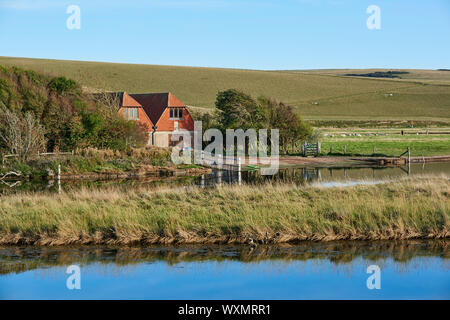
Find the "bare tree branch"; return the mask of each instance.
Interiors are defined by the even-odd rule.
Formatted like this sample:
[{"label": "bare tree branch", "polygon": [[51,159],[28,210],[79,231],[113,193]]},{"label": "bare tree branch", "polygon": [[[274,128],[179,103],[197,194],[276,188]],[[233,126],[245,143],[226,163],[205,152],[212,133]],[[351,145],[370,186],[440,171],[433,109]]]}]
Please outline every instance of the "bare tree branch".
[{"label": "bare tree branch", "polygon": [[0,139],[7,148],[11,154],[17,155],[21,161],[26,161],[32,154],[36,154],[38,151],[42,151],[45,145],[44,130],[43,126],[39,122],[31,113],[26,113],[23,117],[8,109],[0,109]]}]

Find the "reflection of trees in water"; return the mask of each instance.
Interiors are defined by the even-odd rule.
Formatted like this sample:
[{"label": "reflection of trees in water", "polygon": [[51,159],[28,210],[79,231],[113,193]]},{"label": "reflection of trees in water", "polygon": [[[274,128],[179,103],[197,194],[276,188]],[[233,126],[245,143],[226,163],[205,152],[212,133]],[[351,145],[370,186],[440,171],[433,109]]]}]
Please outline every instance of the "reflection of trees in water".
[{"label": "reflection of trees in water", "polygon": [[[62,190],[68,193],[83,189],[100,189],[124,190],[144,188],[174,188],[182,186],[187,186],[194,185],[197,178],[197,176],[165,176],[155,175],[131,179],[126,179],[104,180],[92,181],[68,180],[61,183]],[[18,183],[12,187],[0,183],[0,195],[5,195],[16,194],[24,192],[31,193],[58,193],[58,186],[55,180],[31,180],[27,181],[11,181],[10,184]]]},{"label": "reflection of trees in water", "polygon": [[[320,181],[324,182],[348,180],[372,180],[389,179],[406,176],[408,172],[402,167],[379,167],[351,164],[344,166],[338,164],[333,166],[311,167],[296,167],[280,168],[276,175],[261,175],[259,170],[243,171],[241,175],[242,182],[257,185],[267,183],[285,183],[301,185],[308,183]],[[223,171],[219,174],[216,170],[210,174],[205,174],[201,176],[162,176],[156,173],[152,176],[142,177],[138,179],[131,179],[96,181],[62,181],[62,190],[69,193],[83,188],[88,189],[113,189],[126,190],[144,188],[176,188],[182,186],[191,186],[195,185],[212,186],[219,184],[239,184],[239,176],[237,171]],[[47,192],[54,193],[58,192],[58,184],[54,181],[22,181],[13,187],[0,183],[0,195],[24,192],[31,192],[42,193]],[[411,174],[438,174],[450,172],[450,162],[441,162],[441,163],[411,164]],[[15,184],[11,180],[9,184]]]},{"label": "reflection of trees in water", "polygon": [[[377,180],[392,179],[396,177],[404,177],[410,174],[436,174],[447,173],[450,171],[450,167],[448,163],[430,163],[425,166],[422,164],[411,164],[409,173],[406,167],[386,167],[363,164],[351,164],[343,165],[339,164],[324,166],[308,166],[280,168],[276,174],[263,176],[258,170],[243,171],[241,176],[244,183],[257,185],[267,183],[285,183],[301,185],[313,182],[327,182],[346,181],[351,180],[355,181],[368,180]],[[203,176],[203,181],[199,178],[196,183],[200,185],[212,186],[218,184],[234,184],[239,183],[238,172],[226,171],[222,171],[221,173],[215,172]]]},{"label": "reflection of trees in water", "polygon": [[[18,273],[39,268],[45,268],[75,264],[86,266],[94,263],[104,266],[108,273],[112,272],[118,274],[125,272],[127,268],[133,269],[137,264],[163,262],[170,268],[177,267],[180,272],[188,271],[188,263],[197,262],[196,267],[201,267],[203,262],[213,262],[217,269],[227,265],[223,262],[242,262],[241,269],[247,267],[251,270],[253,264],[263,265],[272,271],[276,268],[283,269],[288,266],[287,262],[296,262],[307,261],[318,264],[325,263],[351,267],[351,263],[362,263],[369,262],[381,265],[389,260],[395,261],[397,266],[411,268],[411,259],[422,257],[436,257],[446,259],[450,259],[449,240],[410,240],[406,241],[396,241],[358,242],[350,241],[328,242],[306,242],[296,245],[262,245],[253,249],[248,246],[222,245],[186,245],[178,247],[92,247],[88,246],[80,247],[0,247],[0,274]],[[442,267],[449,267],[446,260]]]}]

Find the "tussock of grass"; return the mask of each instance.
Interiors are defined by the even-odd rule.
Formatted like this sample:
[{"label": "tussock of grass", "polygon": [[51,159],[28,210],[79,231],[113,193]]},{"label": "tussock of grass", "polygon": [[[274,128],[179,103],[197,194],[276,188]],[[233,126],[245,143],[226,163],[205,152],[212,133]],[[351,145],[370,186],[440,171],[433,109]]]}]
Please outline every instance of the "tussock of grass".
[{"label": "tussock of grass", "polygon": [[242,243],[251,238],[267,242],[290,242],[302,240],[377,239],[444,238],[450,236],[450,180],[446,175],[438,178],[422,177],[378,185],[332,188],[297,187],[293,185],[265,185],[258,188],[250,186],[229,186],[212,189],[198,189],[194,188],[150,191],[145,189],[123,191],[116,189],[85,189],[57,196],[40,194],[11,195],[0,199],[0,243],[9,244],[25,243],[43,245],[73,244],[190,243]]}]

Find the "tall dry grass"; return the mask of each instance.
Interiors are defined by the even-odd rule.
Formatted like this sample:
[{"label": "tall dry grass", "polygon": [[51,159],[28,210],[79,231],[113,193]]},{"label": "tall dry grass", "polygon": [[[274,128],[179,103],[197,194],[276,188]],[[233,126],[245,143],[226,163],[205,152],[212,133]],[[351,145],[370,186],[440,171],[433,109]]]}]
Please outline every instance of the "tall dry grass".
[{"label": "tall dry grass", "polygon": [[423,177],[376,185],[333,188],[301,187],[290,185],[264,185],[257,188],[252,186],[228,186],[211,189],[187,188],[183,189],[157,190],[138,189],[123,191],[116,189],[85,189],[59,195],[29,194],[7,196],[0,199],[0,243],[8,244],[27,243],[43,245],[70,244],[77,243],[84,244],[177,243],[246,242],[250,238],[263,242],[284,242],[304,240],[372,239],[447,238],[450,234],[450,181],[448,175],[435,178]]},{"label": "tall dry grass", "polygon": [[99,149],[91,147],[80,149],[75,150],[73,154],[85,157],[90,157],[99,159],[104,160],[112,160],[120,158],[120,159],[128,157],[135,159],[141,160],[146,159],[159,158],[170,159],[171,150],[167,148],[156,147],[152,146],[146,146],[148,147],[136,148],[131,148],[126,150]]}]

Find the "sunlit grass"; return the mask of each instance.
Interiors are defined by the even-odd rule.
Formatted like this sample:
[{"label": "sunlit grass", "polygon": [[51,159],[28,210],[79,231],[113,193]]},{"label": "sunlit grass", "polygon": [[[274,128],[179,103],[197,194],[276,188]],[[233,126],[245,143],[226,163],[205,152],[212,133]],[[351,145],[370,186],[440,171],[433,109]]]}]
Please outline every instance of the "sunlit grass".
[{"label": "sunlit grass", "polygon": [[363,132],[357,131],[363,136],[348,136],[348,132],[354,132],[348,129],[344,138],[338,133],[333,133],[333,136],[325,136],[321,139],[322,143],[322,154],[327,155],[331,150],[333,154],[344,154],[344,146],[348,155],[362,155],[369,156],[373,155],[386,156],[398,156],[403,153],[410,147],[412,156],[423,156],[450,155],[450,135],[408,135],[402,136],[396,132],[396,134],[390,134],[383,136],[365,136]]},{"label": "sunlit grass", "polygon": [[[233,88],[239,89],[254,96],[265,95],[292,105],[306,119],[334,119],[339,120],[354,119],[399,119],[403,120],[420,119],[446,120],[450,118],[450,85],[423,84],[413,81],[405,81],[336,76],[335,74],[323,74],[312,72],[268,71],[147,65],[122,64],[0,57],[0,64],[13,65],[72,78],[85,86],[87,90],[104,89],[134,93],[171,91],[183,102],[191,106],[212,108],[218,91]],[[447,73],[437,72],[425,77],[436,79],[446,79]]]},{"label": "sunlit grass", "polygon": [[415,178],[385,184],[335,188],[298,187],[293,185],[264,185],[257,188],[250,186],[227,186],[210,189],[191,188],[148,190],[143,188],[125,191],[117,189],[84,189],[59,195],[37,194],[25,194],[9,195],[0,199],[0,243],[31,243],[40,244],[103,243],[118,244],[141,243],[160,243],[245,242],[250,238],[275,242],[306,240],[439,238],[450,236],[450,182],[447,175],[436,178]]}]

